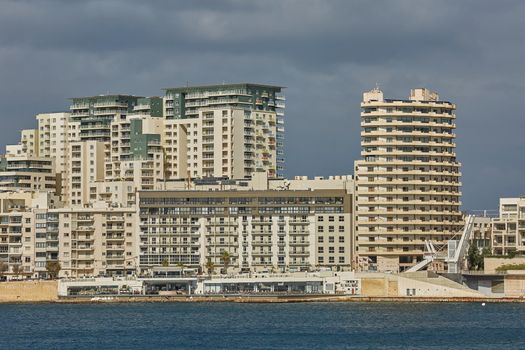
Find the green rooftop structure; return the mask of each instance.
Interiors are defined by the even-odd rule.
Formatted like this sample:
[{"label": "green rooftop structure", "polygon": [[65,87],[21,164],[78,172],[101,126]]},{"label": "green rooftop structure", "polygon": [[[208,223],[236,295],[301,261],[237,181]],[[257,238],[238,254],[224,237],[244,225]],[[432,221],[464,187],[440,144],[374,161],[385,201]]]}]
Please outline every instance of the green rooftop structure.
[{"label": "green rooftop structure", "polygon": [[284,88],[279,86],[243,83],[237,84],[231,84],[209,85],[186,87],[171,88],[165,89],[166,95],[165,116],[169,119],[179,119],[190,118],[196,115],[199,109],[203,107],[219,107],[230,106],[243,108],[249,110],[274,111],[282,105],[282,109],[285,105],[277,101],[282,97],[280,94]]},{"label": "green rooftop structure", "polygon": [[163,117],[163,101],[161,97],[147,97],[143,98],[139,98],[136,105],[133,110],[134,114],[149,115],[153,117]]},{"label": "green rooftop structure", "polygon": [[80,121],[80,140],[110,141],[110,123],[117,118],[124,118],[127,114],[131,113],[142,97],[129,95],[118,95],[104,95],[85,97],[72,98],[72,103],[70,107],[72,121]]}]

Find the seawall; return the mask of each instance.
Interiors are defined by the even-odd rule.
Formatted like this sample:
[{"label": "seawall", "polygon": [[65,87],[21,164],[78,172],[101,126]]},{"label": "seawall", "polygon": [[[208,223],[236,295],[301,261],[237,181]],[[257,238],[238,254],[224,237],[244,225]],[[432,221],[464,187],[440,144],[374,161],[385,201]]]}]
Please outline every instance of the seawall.
[{"label": "seawall", "polygon": [[11,282],[4,282],[0,283],[0,302],[4,303],[15,302],[49,302],[58,301],[58,294],[57,281],[15,281]]}]

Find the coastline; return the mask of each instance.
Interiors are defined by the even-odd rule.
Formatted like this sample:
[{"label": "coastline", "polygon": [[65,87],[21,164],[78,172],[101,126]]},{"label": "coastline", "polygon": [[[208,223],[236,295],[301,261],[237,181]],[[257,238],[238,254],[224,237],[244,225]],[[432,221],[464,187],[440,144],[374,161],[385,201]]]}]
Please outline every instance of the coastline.
[{"label": "coastline", "polygon": [[53,304],[89,304],[120,303],[226,303],[312,303],[316,302],[331,303],[359,303],[366,302],[371,303],[375,302],[380,303],[489,303],[525,303],[525,298],[509,297],[501,298],[479,297],[481,298],[467,297],[381,297],[323,295],[309,296],[224,296],[219,295],[209,296],[127,296],[89,297],[62,297],[57,299],[41,300],[31,300],[27,299],[21,300],[0,300],[0,304],[34,304],[38,303]]}]

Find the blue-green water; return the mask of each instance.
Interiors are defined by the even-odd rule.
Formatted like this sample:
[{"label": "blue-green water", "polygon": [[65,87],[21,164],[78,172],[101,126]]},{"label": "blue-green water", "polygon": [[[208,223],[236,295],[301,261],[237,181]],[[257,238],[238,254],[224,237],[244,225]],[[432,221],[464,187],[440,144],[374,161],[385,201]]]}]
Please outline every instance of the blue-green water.
[{"label": "blue-green water", "polygon": [[0,305],[0,349],[257,349],[499,349],[525,349],[525,304],[486,304],[424,303],[318,303],[294,304],[176,303],[154,304],[110,304],[76,305],[37,304],[33,305]]}]

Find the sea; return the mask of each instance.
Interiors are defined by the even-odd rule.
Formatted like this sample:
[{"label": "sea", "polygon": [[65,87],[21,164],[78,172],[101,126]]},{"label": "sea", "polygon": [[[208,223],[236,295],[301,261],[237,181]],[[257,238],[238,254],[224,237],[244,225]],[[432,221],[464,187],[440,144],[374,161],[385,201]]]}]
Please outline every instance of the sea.
[{"label": "sea", "polygon": [[0,350],[24,349],[499,349],[525,349],[525,304],[464,303],[299,303],[277,304],[206,303],[52,304],[0,304]]}]

